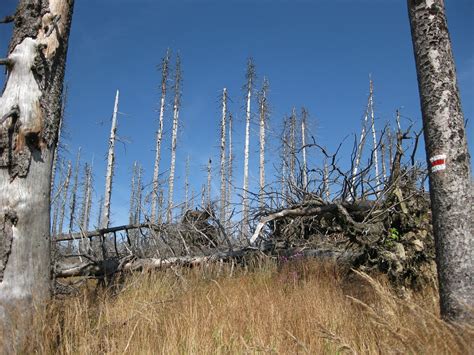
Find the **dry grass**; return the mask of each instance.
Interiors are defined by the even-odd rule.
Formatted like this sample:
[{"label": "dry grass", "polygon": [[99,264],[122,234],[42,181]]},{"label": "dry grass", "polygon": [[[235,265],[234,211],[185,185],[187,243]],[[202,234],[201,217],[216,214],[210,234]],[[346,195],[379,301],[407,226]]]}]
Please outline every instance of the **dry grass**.
[{"label": "dry grass", "polygon": [[471,326],[454,326],[441,321],[437,313],[435,290],[430,289],[418,294],[407,294],[402,298],[395,296],[382,278],[373,279],[361,273],[348,279],[335,272],[334,267],[313,262],[287,263],[282,269],[270,263],[256,267],[252,270],[236,270],[212,268],[188,270],[182,269],[132,276],[116,296],[106,292],[95,293],[86,289],[81,296],[54,302],[42,317],[37,317],[27,352],[70,354],[127,353],[133,354],[282,353],[342,354],[346,353],[369,354],[375,353],[450,354],[472,354],[474,330]]}]

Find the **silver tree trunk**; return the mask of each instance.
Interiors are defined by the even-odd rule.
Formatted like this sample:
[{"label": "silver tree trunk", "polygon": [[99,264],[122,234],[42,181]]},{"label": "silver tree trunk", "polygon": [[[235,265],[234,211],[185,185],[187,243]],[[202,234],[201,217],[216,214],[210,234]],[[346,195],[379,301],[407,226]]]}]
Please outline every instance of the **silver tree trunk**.
[{"label": "silver tree trunk", "polygon": [[115,152],[114,150],[116,138],[117,124],[117,120],[119,100],[119,90],[117,90],[116,93],[114,105],[109,143],[108,156],[106,177],[105,186],[103,213],[101,224],[102,222],[101,228],[108,228],[110,221],[110,214],[112,191],[114,170],[115,160]]},{"label": "silver tree trunk", "polygon": [[169,49],[162,61],[162,71],[161,94],[160,108],[159,119],[159,125],[156,137],[156,145],[155,160],[153,176],[153,189],[152,194],[151,217],[151,221],[156,224],[156,218],[158,198],[159,173],[160,167],[162,138],[163,136],[164,121],[165,103],[167,87],[167,81],[169,69]]},{"label": "silver tree trunk", "polygon": [[427,161],[430,166],[429,178],[433,225],[436,249],[439,280],[440,303],[442,316],[447,319],[458,320],[473,320],[474,298],[474,227],[472,175],[464,121],[457,84],[455,67],[447,25],[443,0],[408,0],[408,6],[419,87],[425,138]]}]

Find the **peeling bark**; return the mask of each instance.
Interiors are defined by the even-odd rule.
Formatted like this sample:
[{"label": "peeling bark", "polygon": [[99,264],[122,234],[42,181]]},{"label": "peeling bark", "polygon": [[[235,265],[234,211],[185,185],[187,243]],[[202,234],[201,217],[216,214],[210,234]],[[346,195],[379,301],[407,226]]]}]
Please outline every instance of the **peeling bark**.
[{"label": "peeling bark", "polygon": [[[50,297],[50,222],[49,218],[52,162],[57,138],[61,112],[61,101],[69,33],[74,0],[21,0],[17,8],[13,32],[8,51],[8,74],[5,87],[0,98],[0,117],[5,118],[0,124],[0,193],[1,219],[0,241],[3,250],[11,250],[7,253],[0,251],[0,262],[2,273],[0,284],[0,328],[9,326],[13,311],[16,316],[17,331],[10,337],[3,336],[3,349],[7,353],[14,347],[21,346],[33,309],[33,303],[40,302]],[[16,112],[11,114],[13,107]]]},{"label": "peeling bark", "polygon": [[436,257],[438,268],[441,315],[446,319],[461,321],[473,321],[474,297],[474,204],[471,167],[464,122],[457,82],[455,67],[445,13],[444,0],[408,0],[408,8],[419,87],[427,160],[430,170],[429,176],[433,226],[436,249]]}]

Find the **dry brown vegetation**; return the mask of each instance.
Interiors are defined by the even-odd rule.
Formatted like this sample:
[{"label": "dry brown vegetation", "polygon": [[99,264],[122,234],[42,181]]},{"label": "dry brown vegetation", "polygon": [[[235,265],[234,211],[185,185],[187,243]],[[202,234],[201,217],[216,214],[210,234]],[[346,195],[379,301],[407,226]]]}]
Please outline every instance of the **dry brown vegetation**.
[{"label": "dry brown vegetation", "polygon": [[470,326],[452,325],[441,321],[438,314],[437,290],[433,287],[414,293],[406,291],[401,294],[392,290],[383,276],[373,278],[359,272],[348,276],[335,269],[334,265],[317,263],[313,261],[293,261],[280,264],[269,262],[238,269],[218,265],[192,269],[173,269],[162,272],[138,274],[128,278],[119,290],[97,291],[91,283],[76,296],[54,301],[41,316],[37,316],[27,352],[46,354],[87,354],[110,353],[152,354],[213,353],[300,353],[327,354],[358,353],[467,354],[473,351],[474,328]]}]

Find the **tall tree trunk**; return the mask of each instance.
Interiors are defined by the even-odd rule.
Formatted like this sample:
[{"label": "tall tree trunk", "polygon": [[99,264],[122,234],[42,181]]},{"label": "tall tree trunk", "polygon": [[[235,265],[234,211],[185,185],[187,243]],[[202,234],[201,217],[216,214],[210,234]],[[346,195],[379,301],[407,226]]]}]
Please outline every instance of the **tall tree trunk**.
[{"label": "tall tree trunk", "polygon": [[90,216],[92,201],[92,167],[86,162],[84,169],[84,188],[83,201],[81,217],[81,226],[83,231],[86,232],[89,230],[89,226]]},{"label": "tall tree trunk", "polygon": [[135,207],[136,203],[136,186],[137,166],[137,161],[135,161],[133,165],[132,171],[132,175],[130,193],[130,198],[129,219],[129,224],[134,224],[135,220],[134,216],[136,209]]},{"label": "tall tree trunk", "polygon": [[259,173],[259,204],[261,209],[263,209],[265,203],[264,199],[265,179],[265,131],[268,113],[267,97],[267,93],[269,86],[268,79],[264,78],[263,86],[261,92],[259,96],[259,116],[260,129],[259,136],[260,150]]},{"label": "tall tree trunk", "polygon": [[293,107],[292,113],[290,118],[289,145],[290,156],[289,157],[289,178],[291,186],[296,186],[296,174],[295,176],[296,168],[296,109]]},{"label": "tall tree trunk", "polygon": [[301,131],[302,154],[303,163],[302,174],[303,187],[304,191],[307,191],[308,187],[308,174],[307,165],[306,144],[306,126],[308,113],[306,109],[304,107],[302,110]]},{"label": "tall tree trunk", "polygon": [[233,161],[232,130],[233,120],[232,113],[229,113],[228,126],[228,176],[227,180],[228,188],[227,194],[226,219],[227,231],[229,231],[231,227],[231,207],[233,192]]},{"label": "tall tree trunk", "polygon": [[252,58],[248,58],[246,78],[247,78],[246,89],[247,93],[246,116],[245,141],[244,154],[244,167],[243,182],[242,205],[242,237],[247,237],[248,233],[247,228],[248,228],[249,208],[248,194],[249,184],[249,160],[250,138],[251,105],[252,92],[255,76],[255,67]]},{"label": "tall tree trunk", "polygon": [[73,189],[72,187],[70,203],[69,209],[70,207],[69,226],[69,233],[73,231],[74,227],[77,198],[77,192],[79,179],[80,161],[81,148],[78,149],[78,150],[74,172]]},{"label": "tall tree trunk", "polygon": [[66,205],[68,198],[68,196],[70,180],[72,174],[72,170],[71,161],[68,162],[68,163],[65,181],[63,187],[63,196],[61,200],[61,205],[59,219],[58,229],[58,233],[62,235],[63,231],[64,218],[66,210]]},{"label": "tall tree trunk", "polygon": [[220,193],[220,220],[221,224],[225,224],[226,214],[226,197],[227,193],[226,184],[226,134],[227,112],[227,89],[223,88],[222,105],[221,128],[221,143],[220,150],[221,148],[220,167],[220,176],[221,180]]},{"label": "tall tree trunk", "polygon": [[190,159],[189,154],[186,159],[185,172],[185,199],[184,212],[188,211],[188,210],[193,207],[190,207],[189,188],[189,173]]},{"label": "tall tree trunk", "polygon": [[167,220],[168,224],[172,222],[174,202],[173,201],[176,159],[176,157],[178,127],[179,114],[181,99],[181,61],[178,55],[176,62],[176,67],[174,89],[174,96],[173,119],[172,131],[171,154],[171,162],[170,166],[168,198]]},{"label": "tall tree trunk", "polygon": [[160,109],[159,118],[159,125],[156,137],[156,145],[155,162],[153,176],[152,206],[151,207],[151,221],[156,224],[156,216],[158,200],[158,192],[159,176],[161,153],[161,147],[163,134],[164,118],[166,96],[168,75],[169,71],[169,50],[167,50],[166,56],[162,60],[162,70],[161,93]]},{"label": "tall tree trunk", "polygon": [[[8,75],[0,100],[0,204],[1,208],[0,227],[0,341],[0,348],[8,352],[22,343],[35,305],[50,297],[50,201],[52,166],[54,151],[57,141],[59,122],[61,114],[61,100],[70,26],[72,18],[73,0],[21,0],[17,8],[13,32],[8,51],[8,57],[0,62],[7,65]],[[15,314],[15,329],[12,336],[10,322]],[[7,334],[1,334],[2,328],[9,330]]]},{"label": "tall tree trunk", "polygon": [[363,150],[365,143],[367,132],[366,133],[369,115],[370,101],[369,97],[366,110],[364,116],[361,133],[357,147],[356,152],[354,163],[352,170],[351,187],[351,199],[356,199],[357,192],[355,186],[358,172],[360,164],[362,157]]},{"label": "tall tree trunk", "polygon": [[61,146],[61,140],[63,125],[65,117],[65,111],[67,103],[67,94],[68,88],[66,85],[63,90],[61,108],[61,113],[59,121],[58,134],[57,142],[54,151],[52,170],[51,185],[51,190],[53,190],[55,182],[56,167],[59,155],[59,150]]},{"label": "tall tree trunk", "polygon": [[206,209],[209,209],[210,211],[211,205],[211,195],[212,175],[212,162],[211,158],[209,158],[207,168],[207,182],[206,201]]},{"label": "tall tree trunk", "polygon": [[375,182],[376,188],[374,189],[378,192],[380,189],[380,179],[379,170],[378,153],[377,140],[375,124],[374,104],[373,102],[374,92],[372,79],[370,79],[370,85],[369,104],[371,123],[371,127],[373,142],[373,147],[372,151],[373,161],[375,172]]},{"label": "tall tree trunk", "polygon": [[115,99],[114,108],[112,119],[111,130],[109,141],[108,157],[105,187],[104,196],[104,201],[102,223],[101,228],[108,228],[110,221],[110,213],[112,190],[113,180],[115,160],[115,152],[114,150],[116,138],[117,124],[118,107],[119,101],[119,90],[117,90]]},{"label": "tall tree trunk", "polygon": [[443,0],[408,0],[408,6],[419,87],[426,147],[427,162],[430,167],[429,176],[433,226],[436,249],[436,258],[438,267],[441,314],[445,319],[473,321],[474,297],[474,202],[471,165],[459,92],[457,86],[456,73],[448,30]]}]

